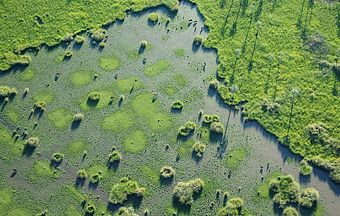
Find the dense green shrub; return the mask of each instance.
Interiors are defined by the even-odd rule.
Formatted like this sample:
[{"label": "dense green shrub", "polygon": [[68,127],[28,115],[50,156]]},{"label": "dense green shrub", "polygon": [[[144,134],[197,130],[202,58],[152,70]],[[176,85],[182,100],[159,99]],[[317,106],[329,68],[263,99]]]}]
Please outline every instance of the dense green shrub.
[{"label": "dense green shrub", "polygon": [[65,58],[71,58],[73,54],[73,52],[69,50],[65,52],[64,57]]},{"label": "dense green shrub", "polygon": [[96,30],[95,30],[92,35],[92,40],[96,42],[101,42],[105,37],[106,31],[104,29],[100,28]]},{"label": "dense green shrub", "polygon": [[26,146],[34,148],[38,146],[39,144],[39,138],[37,137],[31,137],[27,139],[26,142]]},{"label": "dense green shrub", "polygon": [[319,195],[318,191],[317,191],[313,188],[307,188],[303,190],[302,190],[298,201],[300,205],[304,207],[309,208],[313,207],[317,202],[319,199]]},{"label": "dense green shrub", "polygon": [[90,94],[89,92],[88,99],[89,100],[94,102],[98,102],[100,100],[101,96],[99,92],[91,92]]},{"label": "dense green shrub", "polygon": [[122,157],[119,151],[115,150],[109,155],[108,163],[111,164],[115,163],[120,162],[120,161],[122,158]]},{"label": "dense green shrub", "polygon": [[135,211],[133,207],[121,207],[117,210],[119,211],[114,215],[117,216],[139,216],[139,215],[135,213]]},{"label": "dense green shrub", "polygon": [[102,178],[101,172],[97,172],[99,173],[96,173],[90,176],[90,183],[94,184],[98,184],[99,182]]},{"label": "dense green shrub", "polygon": [[4,98],[18,94],[17,93],[17,92],[15,88],[11,88],[7,86],[0,86],[0,99],[3,98]]},{"label": "dense green shrub", "polygon": [[185,125],[180,127],[178,131],[178,134],[181,136],[188,136],[195,130],[196,126],[196,124],[194,122],[188,121]]},{"label": "dense green shrub", "polygon": [[293,176],[289,175],[284,175],[286,176],[280,176],[270,181],[270,190],[274,192],[275,194],[273,198],[274,202],[278,204],[282,208],[288,203],[292,203],[297,202],[299,197],[300,187],[298,183],[294,180]]},{"label": "dense green shrub", "polygon": [[307,176],[311,174],[313,170],[312,166],[310,166],[306,160],[302,160],[300,163],[300,171],[301,175]]},{"label": "dense green shrub", "polygon": [[148,16],[148,20],[153,23],[156,23],[157,22],[159,18],[159,14],[157,13],[150,13]]},{"label": "dense green shrub", "polygon": [[134,196],[141,197],[144,195],[145,189],[145,188],[139,186],[139,184],[135,181],[134,181],[127,177],[123,178],[117,183],[113,185],[110,195],[109,200],[112,204],[121,204],[128,199],[128,196]]},{"label": "dense green shrub", "polygon": [[94,205],[90,204],[88,204],[86,208],[86,214],[93,215],[95,213],[96,209]]},{"label": "dense green shrub", "polygon": [[60,153],[54,153],[52,156],[51,161],[55,163],[61,163],[62,162],[64,158],[64,154]]},{"label": "dense green shrub", "polygon": [[195,154],[199,157],[203,157],[204,151],[205,153],[206,145],[200,142],[196,142],[193,146],[193,150]]},{"label": "dense green shrub", "polygon": [[246,215],[242,213],[244,202],[241,198],[237,197],[234,198],[232,198],[227,202],[226,206],[220,209],[219,210],[217,214],[219,216],[231,216]]},{"label": "dense green shrub", "polygon": [[148,43],[148,42],[144,40],[140,42],[140,48],[145,49],[147,47]]},{"label": "dense green shrub", "polygon": [[173,103],[171,108],[174,109],[183,109],[184,105],[184,103],[182,101],[178,100]]},{"label": "dense green shrub", "polygon": [[209,82],[209,87],[213,89],[217,90],[219,85],[219,81],[216,79],[212,80]]},{"label": "dense green shrub", "polygon": [[214,122],[220,122],[220,117],[217,115],[207,115],[207,114],[203,116],[203,122],[206,124],[210,124]]},{"label": "dense green shrub", "polygon": [[202,180],[198,178],[196,179],[185,182],[180,182],[175,186],[174,191],[174,198],[181,204],[186,205],[190,205],[192,204],[194,200],[193,196],[196,194],[200,193],[203,190],[204,184],[203,180]]},{"label": "dense green shrub", "polygon": [[83,120],[84,116],[84,114],[80,113],[78,113],[73,116],[73,121],[76,122],[81,122]]},{"label": "dense green shrub", "polygon": [[39,101],[37,102],[36,102],[34,107],[35,107],[36,110],[40,110],[45,108],[47,104],[45,104],[47,103],[43,101]]},{"label": "dense green shrub", "polygon": [[261,108],[263,112],[278,113],[279,113],[280,104],[279,104],[276,102],[270,102],[268,99],[264,98],[262,102],[262,104]]},{"label": "dense green shrub", "polygon": [[78,44],[83,44],[85,42],[85,38],[79,35],[76,35],[75,38],[75,43]]},{"label": "dense green shrub", "polygon": [[283,216],[299,216],[299,214],[297,210],[295,209],[297,208],[291,207],[286,207],[283,211]]},{"label": "dense green shrub", "polygon": [[223,134],[224,132],[224,127],[222,123],[220,122],[212,122],[210,126],[210,130],[212,133],[219,134]]},{"label": "dense green shrub", "polygon": [[86,170],[84,169],[82,169],[78,171],[77,178],[81,180],[85,180],[87,177],[88,176]]},{"label": "dense green shrub", "polygon": [[160,177],[164,179],[173,178],[175,174],[175,170],[170,166],[163,166],[160,170]]}]

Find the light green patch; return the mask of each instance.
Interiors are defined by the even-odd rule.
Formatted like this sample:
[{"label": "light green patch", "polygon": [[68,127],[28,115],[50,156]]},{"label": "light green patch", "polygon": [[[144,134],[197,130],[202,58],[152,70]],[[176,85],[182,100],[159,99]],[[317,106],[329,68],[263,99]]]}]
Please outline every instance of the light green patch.
[{"label": "light green patch", "polygon": [[153,102],[153,95],[149,93],[144,93],[146,94],[141,94],[136,97],[132,102],[132,106],[134,111],[148,124],[153,131],[159,132],[167,130],[171,127],[171,119],[169,115],[163,112],[161,112],[161,108],[159,103],[157,101]]},{"label": "light green patch", "polygon": [[18,123],[19,119],[19,113],[15,110],[12,108],[11,109],[7,109],[6,112],[5,116],[6,115],[13,123]]},{"label": "light green patch", "polygon": [[180,48],[178,49],[177,49],[174,51],[175,55],[177,58],[181,58],[185,56],[185,50],[181,48]]},{"label": "light green patch", "polygon": [[0,209],[4,208],[4,206],[10,204],[12,200],[13,194],[13,190],[9,188],[5,188],[1,190],[0,191]]},{"label": "light green patch", "polygon": [[321,205],[323,204],[318,203],[314,212],[313,211],[313,216],[324,216],[325,214],[325,210],[323,206]]},{"label": "light green patch", "polygon": [[128,77],[128,78],[120,80],[114,83],[114,88],[116,88],[123,94],[130,93],[131,90],[138,90],[142,88],[143,87],[143,83],[141,82],[139,78],[135,77]]},{"label": "light green patch", "polygon": [[123,143],[123,147],[126,152],[131,153],[137,153],[143,151],[145,148],[147,143],[147,139],[145,133],[139,130],[135,130],[124,139]]},{"label": "light green patch", "polygon": [[141,169],[143,174],[152,184],[157,185],[159,184],[159,175],[158,171],[152,169],[148,166],[142,166]]},{"label": "light green patch", "polygon": [[129,60],[137,60],[139,57],[140,56],[137,50],[133,50],[127,53],[127,55]]},{"label": "light green patch", "polygon": [[175,75],[174,74],[173,79],[178,87],[182,88],[187,86],[188,83],[186,77],[183,75],[179,73]]},{"label": "light green patch", "polygon": [[79,202],[83,201],[84,197],[83,194],[80,193],[75,187],[76,186],[71,185],[67,185],[64,187],[68,195],[71,195]]},{"label": "light green patch", "polygon": [[34,174],[36,174],[36,176],[31,179],[34,180],[35,180],[39,178],[40,177],[44,177],[59,178],[60,176],[60,172],[57,172],[59,171],[53,169],[50,164],[50,161],[46,161],[48,160],[44,161],[35,161],[33,167]]},{"label": "light green patch", "polygon": [[91,175],[98,174],[100,171],[102,176],[103,177],[107,176],[108,172],[108,167],[104,165],[98,164],[91,166],[87,169],[86,170],[88,174],[89,178]]},{"label": "light green patch", "polygon": [[234,149],[229,152],[228,153],[226,157],[226,166],[230,169],[237,169],[241,163],[245,158],[247,154],[247,152],[246,148],[242,147],[236,149]]},{"label": "light green patch", "polygon": [[169,69],[171,65],[170,62],[164,59],[162,60],[161,60],[156,63],[145,68],[144,72],[145,74],[146,75],[150,77],[154,77],[164,72]]},{"label": "light green patch", "polygon": [[72,72],[71,78],[71,82],[76,86],[84,86],[89,84],[93,78],[93,74],[92,72],[84,71],[77,71],[73,73]]},{"label": "light green patch", "polygon": [[167,85],[161,87],[161,89],[162,93],[166,94],[168,96],[172,96],[176,94],[177,93],[177,89],[171,84],[167,84]]},{"label": "light green patch", "polygon": [[119,68],[120,64],[120,59],[115,56],[104,56],[99,59],[99,65],[103,70],[108,71],[113,71]]},{"label": "light green patch", "polygon": [[83,154],[86,149],[87,145],[85,142],[81,141],[76,141],[74,142],[73,142],[68,145],[66,155],[67,155],[71,156],[69,158],[75,157],[79,157],[83,155]]},{"label": "light green patch", "polygon": [[281,175],[282,175],[282,173],[277,171],[272,173],[271,173],[265,177],[265,181],[258,187],[257,187],[256,191],[258,192],[260,196],[266,199],[268,199],[270,198],[269,189],[270,186],[269,183],[272,179],[276,178]]},{"label": "light green patch", "polygon": [[31,215],[27,212],[28,211],[20,208],[19,208],[15,208],[17,209],[10,210],[7,214],[7,216],[24,216]]},{"label": "light green patch", "polygon": [[192,152],[192,147],[194,143],[194,140],[190,139],[186,141],[181,143],[180,144],[177,148],[177,151],[181,156],[188,155]]},{"label": "light green patch", "polygon": [[29,81],[33,79],[35,74],[34,70],[28,69],[30,70],[26,70],[22,72],[19,74],[19,78],[24,81]]},{"label": "light green patch", "polygon": [[47,115],[48,119],[53,123],[55,127],[62,129],[68,128],[67,127],[71,124],[73,117],[68,110],[61,108],[62,109],[58,109]]},{"label": "light green patch", "polygon": [[[94,108],[99,109],[101,109],[109,106],[110,105],[111,97],[116,97],[115,93],[113,91],[105,90],[101,90],[97,91],[94,91],[100,93],[100,97],[101,96],[99,101],[97,104],[93,104],[88,102],[88,94],[83,97],[82,96],[82,101],[80,104],[81,109],[85,110],[89,110]],[[117,99],[117,104],[118,102],[118,97]]]},{"label": "light green patch", "polygon": [[14,140],[12,139],[11,132],[7,129],[3,127],[0,124],[0,152],[1,158],[6,159],[14,159],[16,158],[12,156],[19,155],[22,153],[23,142],[18,140],[18,141],[14,143]]},{"label": "light green patch", "polygon": [[54,94],[52,92],[48,91],[40,91],[42,92],[38,92],[33,98],[35,102],[44,101],[42,102],[50,103],[52,102],[54,98]]},{"label": "light green patch", "polygon": [[70,204],[66,211],[66,216],[81,216],[84,215],[80,213],[75,206],[71,205]]},{"label": "light green patch", "polygon": [[109,130],[113,132],[117,132],[126,130],[132,126],[133,124],[133,118],[129,113],[121,111],[120,111],[112,114],[104,119],[102,126],[105,130]]}]

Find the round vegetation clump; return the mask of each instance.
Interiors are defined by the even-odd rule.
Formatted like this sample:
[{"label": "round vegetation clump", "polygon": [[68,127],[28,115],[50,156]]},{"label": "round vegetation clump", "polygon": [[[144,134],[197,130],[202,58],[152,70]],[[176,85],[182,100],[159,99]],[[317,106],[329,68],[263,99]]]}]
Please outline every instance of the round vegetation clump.
[{"label": "round vegetation clump", "polygon": [[160,170],[160,176],[161,178],[166,179],[173,178],[175,174],[175,170],[170,166],[163,166]]},{"label": "round vegetation clump", "polygon": [[219,210],[217,215],[219,216],[232,215],[246,215],[244,214],[243,214],[242,210],[244,203],[244,202],[241,198],[237,197],[234,197],[227,201],[226,206],[220,209]]},{"label": "round vegetation clump", "polygon": [[311,174],[313,170],[312,166],[310,166],[306,160],[302,160],[300,163],[300,171],[301,175],[306,176],[312,175]]},{"label": "round vegetation clump", "polygon": [[204,185],[204,181],[199,178],[185,182],[180,182],[175,186],[174,191],[174,199],[176,199],[180,204],[185,205],[190,205],[192,204],[194,200],[193,196],[196,194],[199,194],[203,189]]},{"label": "round vegetation clump", "polygon": [[73,54],[73,52],[69,50],[65,52],[64,57],[65,58],[71,58]]},{"label": "round vegetation clump", "polygon": [[122,157],[119,151],[115,150],[109,155],[108,163],[110,164],[117,163],[121,161]]},{"label": "round vegetation clump", "polygon": [[101,96],[99,92],[91,92],[90,94],[89,92],[88,99],[89,100],[94,102],[98,102],[100,100]]},{"label": "round vegetation clump", "polygon": [[195,36],[193,42],[194,45],[196,46],[200,46],[202,44],[203,40],[204,39],[200,36]]},{"label": "round vegetation clump", "polygon": [[220,122],[220,117],[217,115],[207,115],[207,114],[203,116],[203,123],[208,124],[210,125],[211,123],[216,122]]},{"label": "round vegetation clump", "polygon": [[99,46],[100,48],[104,48],[106,44],[106,42],[102,41],[99,43]]},{"label": "round vegetation clump", "polygon": [[85,42],[85,38],[79,35],[76,35],[75,38],[75,43],[81,45],[79,44],[83,44]]},{"label": "round vegetation clump", "polygon": [[97,173],[90,176],[90,183],[94,184],[98,184],[99,182],[102,178],[102,177],[101,173]]},{"label": "round vegetation clump", "polygon": [[299,216],[299,214],[297,210],[295,209],[297,208],[291,207],[288,207],[284,208],[283,212],[283,216]]},{"label": "round vegetation clump", "polygon": [[77,177],[78,179],[85,180],[87,177],[88,176],[86,170],[82,169],[78,171]]},{"label": "round vegetation clump", "polygon": [[84,114],[80,113],[78,113],[73,116],[73,121],[76,122],[81,122],[84,118]]},{"label": "round vegetation clump", "polygon": [[12,96],[14,96],[18,93],[17,92],[15,88],[11,88],[7,86],[0,86],[0,98],[4,98]]},{"label": "round vegetation clump", "polygon": [[216,79],[212,80],[209,82],[209,86],[212,90],[213,89],[217,90],[219,85],[219,81]]},{"label": "round vegetation clump", "polygon": [[26,146],[33,148],[37,147],[39,144],[39,138],[37,137],[31,137],[27,139],[26,142]]},{"label": "round vegetation clump", "polygon": [[316,204],[319,199],[319,195],[318,191],[313,188],[307,188],[303,190],[302,191],[298,200],[298,203],[302,206],[306,208],[311,208]]},{"label": "round vegetation clump", "polygon": [[34,106],[36,110],[40,110],[46,107],[46,102],[42,101],[37,101],[39,102],[36,102]]},{"label": "round vegetation clump", "polygon": [[293,176],[289,175],[285,175],[283,176],[278,176],[277,178],[273,179],[269,182],[270,190],[275,194],[273,198],[274,203],[278,204],[282,209],[288,203],[295,203],[298,201],[300,192],[300,185],[294,180]]},{"label": "round vegetation clump", "polygon": [[90,204],[88,204],[86,208],[86,214],[93,215],[95,213],[96,209],[94,205]]},{"label": "round vegetation clump", "polygon": [[194,122],[188,121],[185,125],[180,127],[178,131],[178,134],[181,136],[188,136],[195,130],[196,126],[196,124]]},{"label": "round vegetation clump", "polygon": [[223,134],[224,132],[224,127],[222,123],[220,122],[214,122],[213,123],[212,122],[210,126],[210,130],[212,133],[219,134]]},{"label": "round vegetation clump", "polygon": [[51,161],[55,163],[59,163],[58,164],[62,162],[64,158],[64,154],[60,153],[54,153],[52,156],[52,157]]},{"label": "round vegetation clump", "polygon": [[95,30],[92,35],[92,40],[96,42],[101,42],[105,37],[106,32],[105,30],[100,28],[100,29]]},{"label": "round vegetation clump", "polygon": [[135,213],[135,211],[133,207],[121,207],[117,210],[119,211],[114,215],[117,216],[139,216],[139,215]]},{"label": "round vegetation clump", "polygon": [[183,109],[184,105],[184,103],[182,101],[178,100],[173,103],[171,108],[174,109]]},{"label": "round vegetation clump", "polygon": [[203,156],[204,151],[205,153],[206,145],[200,142],[196,142],[193,146],[193,152],[199,157],[203,157]]},{"label": "round vegetation clump", "polygon": [[115,204],[113,205],[119,204],[123,204],[123,202],[128,200],[128,197],[133,196],[141,197],[144,195],[145,189],[145,188],[140,186],[136,181],[134,181],[127,177],[121,179],[118,183],[114,184],[111,191],[109,199],[110,203]]},{"label": "round vegetation clump", "polygon": [[140,48],[145,49],[147,47],[148,43],[148,42],[144,40],[140,42]]},{"label": "round vegetation clump", "polygon": [[159,14],[157,13],[150,13],[148,17],[148,20],[153,23],[156,23],[157,22],[159,18]]}]

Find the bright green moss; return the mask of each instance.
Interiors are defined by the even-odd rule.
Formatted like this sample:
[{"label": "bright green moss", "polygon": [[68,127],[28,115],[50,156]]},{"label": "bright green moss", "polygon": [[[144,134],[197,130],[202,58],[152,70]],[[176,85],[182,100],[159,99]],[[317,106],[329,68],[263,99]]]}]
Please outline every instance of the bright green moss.
[{"label": "bright green moss", "polygon": [[124,140],[123,143],[123,147],[126,152],[131,153],[137,153],[142,151],[146,148],[147,142],[147,138],[143,131],[136,130],[129,134],[127,136]]},{"label": "bright green moss", "polygon": [[25,70],[19,74],[19,78],[24,81],[30,81],[34,78],[35,74],[35,71],[31,69],[26,69],[28,70]]},{"label": "bright green moss", "polygon": [[133,117],[129,113],[122,111],[118,111],[120,112],[116,112],[107,117],[103,120],[102,126],[105,130],[109,130],[113,132],[117,132],[124,131],[130,128],[133,124]]},{"label": "bright green moss", "polygon": [[119,58],[115,56],[104,56],[99,59],[99,65],[103,70],[108,71],[113,71],[118,69],[121,63]]},{"label": "bright green moss", "polygon": [[235,169],[239,168],[239,167],[242,162],[246,157],[247,156],[247,152],[246,148],[242,147],[241,148],[237,148],[232,150],[227,153],[226,160],[226,164],[229,169]]},{"label": "bright green moss", "polygon": [[145,68],[144,72],[145,74],[146,75],[150,77],[154,77],[166,71],[170,68],[171,65],[170,62],[164,59],[160,60],[156,63]]},{"label": "bright green moss", "polygon": [[73,118],[69,111],[65,109],[62,108],[60,109],[55,110],[47,115],[49,120],[53,123],[55,127],[62,129],[64,129],[70,126]]},{"label": "bright green moss", "polygon": [[71,78],[71,82],[76,86],[83,86],[87,85],[91,82],[93,78],[92,78],[93,76],[92,72],[82,71],[77,71],[73,73],[72,72]]}]

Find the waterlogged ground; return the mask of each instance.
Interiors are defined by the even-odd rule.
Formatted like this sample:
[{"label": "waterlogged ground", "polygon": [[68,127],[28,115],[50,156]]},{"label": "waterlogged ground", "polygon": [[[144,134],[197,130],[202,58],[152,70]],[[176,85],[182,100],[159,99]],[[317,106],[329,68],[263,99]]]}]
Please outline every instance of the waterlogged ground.
[{"label": "waterlogged ground", "polygon": [[[26,69],[16,69],[0,78],[0,84],[15,87],[19,93],[14,100],[3,106],[0,115],[0,158],[0,215],[31,215],[39,213],[47,209],[50,215],[85,215],[80,203],[86,193],[90,202],[96,204],[98,216],[102,213],[111,214],[118,208],[108,205],[108,195],[113,185],[127,174],[147,189],[143,199],[132,203],[140,214],[146,209],[150,210],[152,215],[171,215],[175,212],[193,215],[214,215],[223,204],[222,199],[216,199],[216,190],[229,191],[231,197],[239,196],[244,199],[246,207],[255,215],[267,215],[282,214],[274,206],[264,182],[269,178],[280,173],[293,174],[303,187],[315,187],[320,193],[322,201],[314,213],[321,215],[336,215],[340,208],[337,204],[340,193],[339,186],[330,181],[325,172],[318,169],[308,179],[299,177],[298,158],[294,156],[267,134],[255,123],[243,123],[239,113],[222,104],[214,91],[208,89],[209,79],[215,77],[217,55],[213,50],[197,49],[192,46],[193,38],[199,34],[206,38],[206,29],[202,29],[203,22],[194,6],[183,2],[176,16],[161,8],[149,10],[140,14],[132,14],[123,22],[119,22],[107,28],[107,42],[103,49],[91,43],[88,37],[83,45],[63,44],[55,48],[43,48],[37,53],[32,51],[33,63]],[[198,115],[201,109],[207,114],[218,114],[227,128],[226,140],[210,138],[206,128],[198,127],[194,135],[186,141],[177,139],[177,128],[190,120],[202,125]],[[172,193],[175,183],[200,177],[206,182],[201,195],[189,209],[178,208],[173,204]],[[23,151],[23,140],[14,141],[11,135],[16,127],[27,128],[29,136],[39,136],[41,145],[32,153]],[[78,169],[85,169],[91,175],[101,171],[103,178],[97,187],[91,187],[87,181],[79,189],[75,185]],[[160,168],[165,165],[170,165],[176,169],[176,175],[172,184],[161,184],[158,175]],[[122,154],[123,158],[118,167],[107,168],[108,155],[114,145]],[[202,160],[196,160],[192,155],[192,144],[198,140],[208,144]],[[56,151],[66,155],[58,170],[50,167],[50,158]],[[34,114],[30,117],[32,106],[39,101],[47,102],[46,111],[42,116]],[[161,14],[159,26],[148,23],[147,15],[155,10]],[[87,94],[94,91],[102,95],[98,104],[87,103]],[[171,103],[181,99],[185,104],[182,112],[171,112]],[[72,116],[80,111],[86,116],[80,125],[72,125]],[[139,52],[139,44],[143,39],[149,43],[144,52]],[[64,53],[70,49],[74,55],[69,59],[63,60]],[[21,93],[28,87],[30,92],[24,98]],[[190,19],[198,22],[196,26],[187,24]],[[120,105],[119,99],[122,94],[125,98]],[[17,170],[17,174],[11,177],[13,168]],[[265,167],[264,172],[260,173],[260,165]],[[313,214],[302,210],[303,215]],[[166,24],[168,17],[172,21]],[[84,150],[88,154],[83,158]],[[202,136],[196,134],[200,131]]]}]

